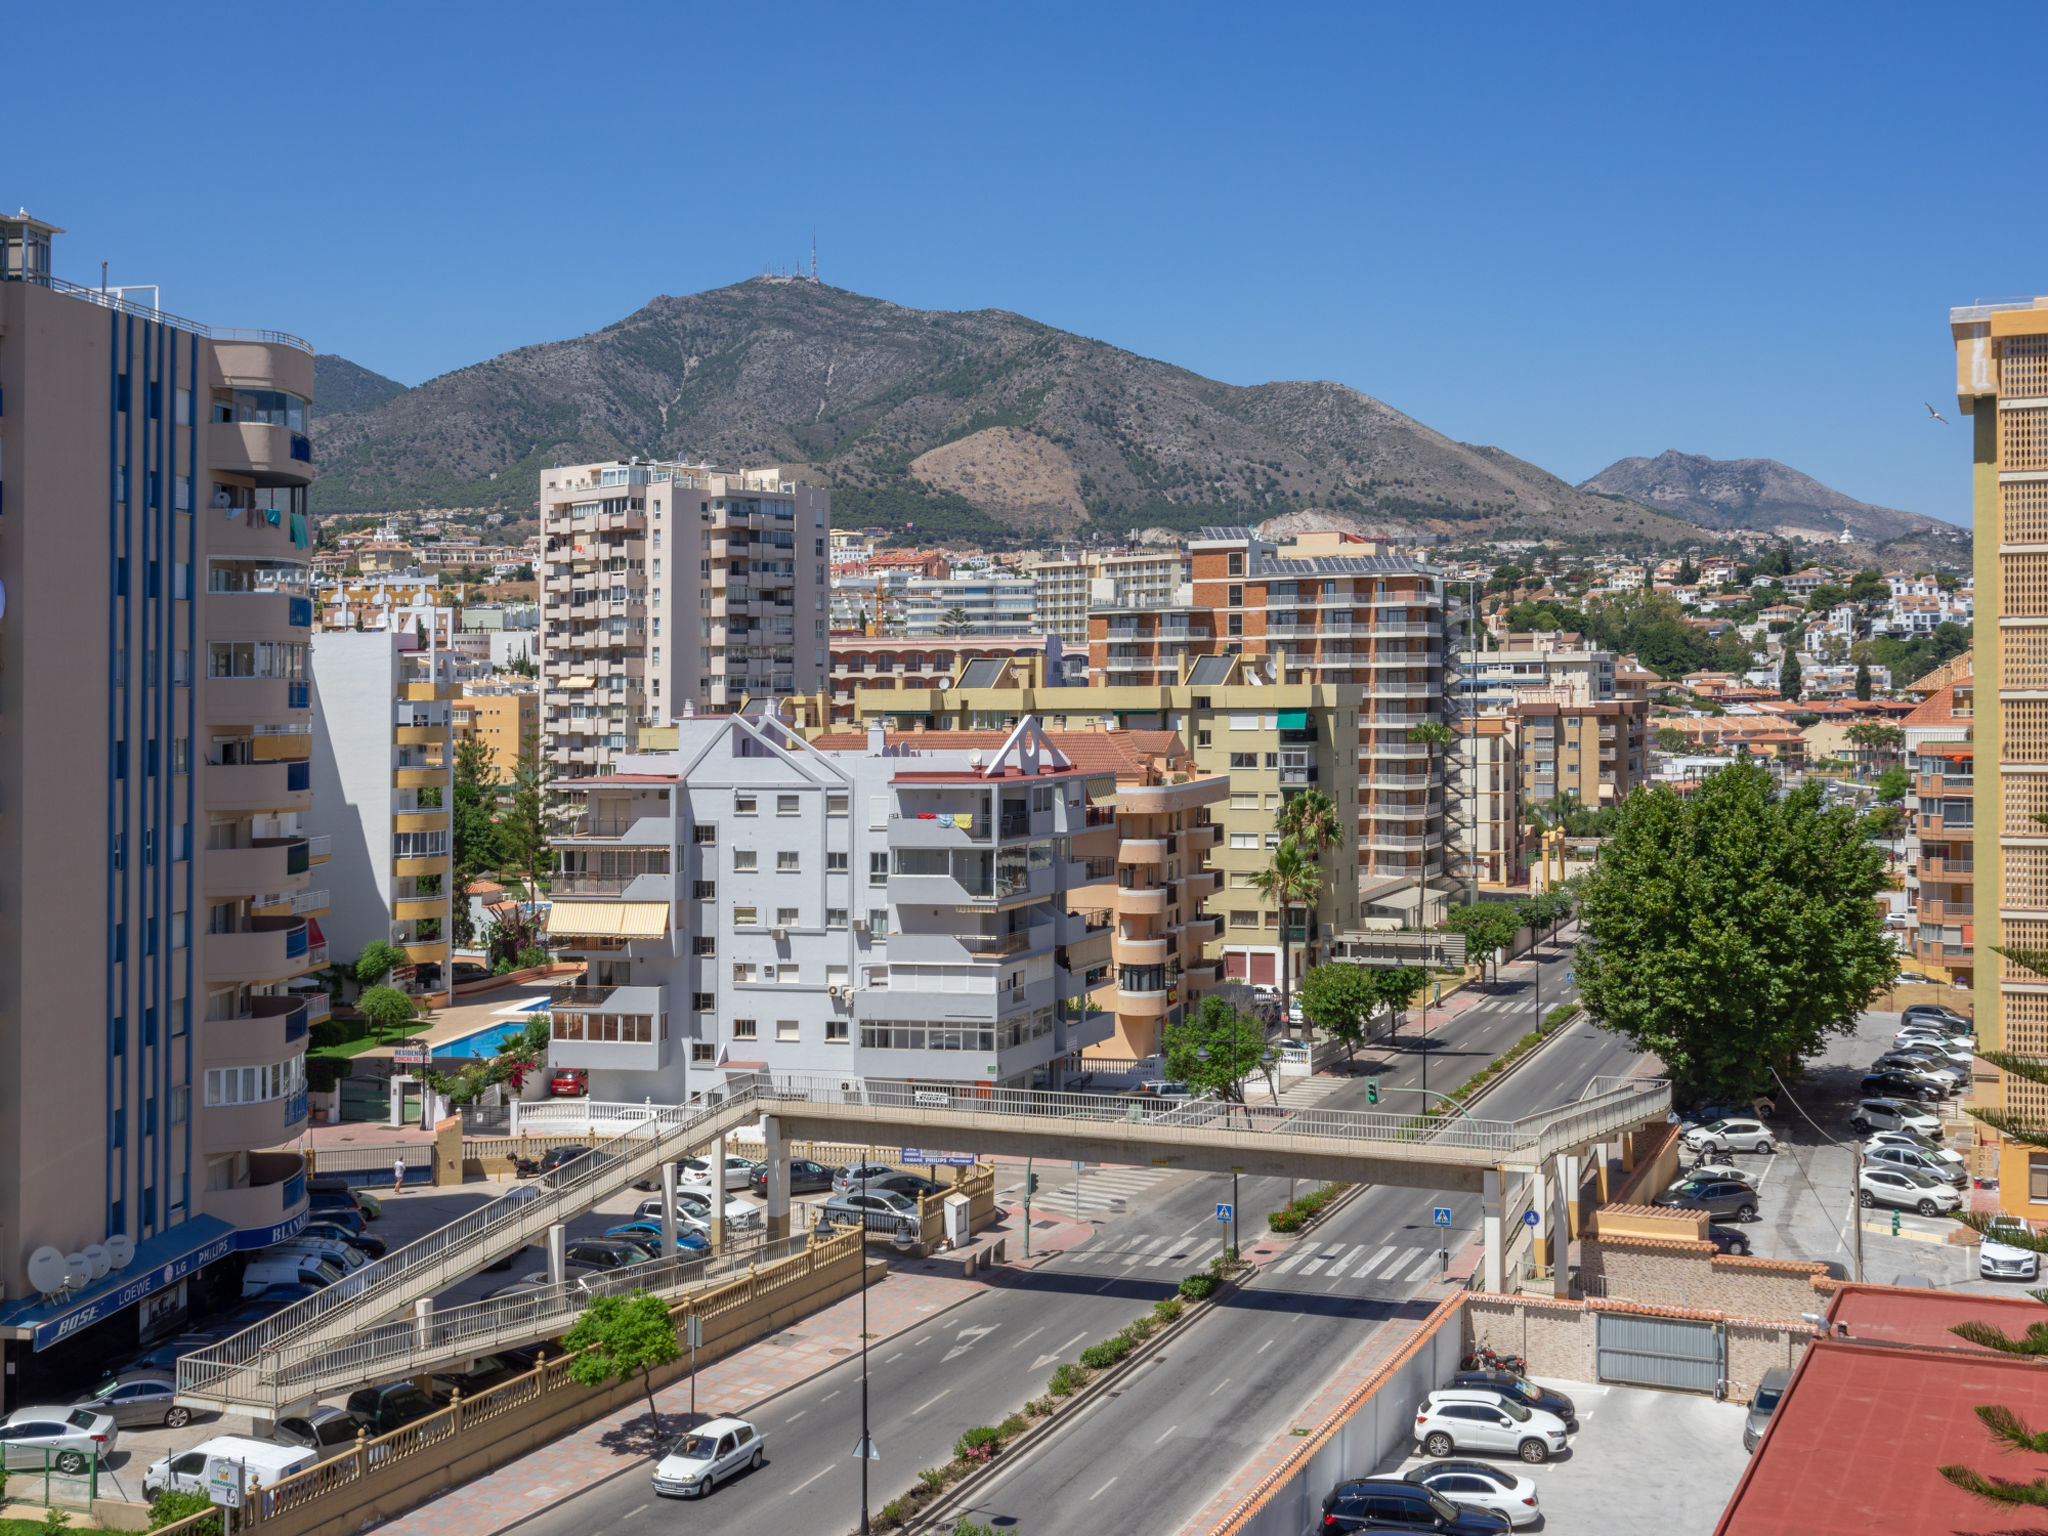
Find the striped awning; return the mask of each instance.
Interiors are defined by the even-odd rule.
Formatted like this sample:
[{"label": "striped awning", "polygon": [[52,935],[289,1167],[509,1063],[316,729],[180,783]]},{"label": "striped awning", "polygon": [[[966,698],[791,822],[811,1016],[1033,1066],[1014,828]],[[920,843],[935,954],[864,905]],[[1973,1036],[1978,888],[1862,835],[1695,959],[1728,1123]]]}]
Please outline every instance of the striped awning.
[{"label": "striped awning", "polygon": [[629,939],[649,939],[663,937],[668,931],[668,904],[664,902],[613,902],[556,900],[549,908],[546,927],[549,936],[599,937]]}]

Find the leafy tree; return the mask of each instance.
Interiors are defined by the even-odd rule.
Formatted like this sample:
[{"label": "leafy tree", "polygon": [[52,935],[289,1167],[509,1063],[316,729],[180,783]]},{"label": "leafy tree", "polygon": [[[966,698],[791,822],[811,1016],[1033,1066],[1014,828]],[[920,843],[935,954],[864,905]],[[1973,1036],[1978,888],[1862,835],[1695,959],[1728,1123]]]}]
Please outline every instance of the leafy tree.
[{"label": "leafy tree", "polygon": [[1283,1021],[1289,1016],[1291,957],[1291,914],[1294,908],[1307,906],[1312,912],[1323,888],[1320,866],[1295,837],[1283,837],[1265,867],[1251,872],[1251,885],[1278,907],[1282,953],[1280,973]]},{"label": "leafy tree", "polygon": [[1390,1012],[1389,1031],[1390,1044],[1397,1036],[1399,1024],[1406,1011],[1430,984],[1427,970],[1413,966],[1387,969],[1373,969],[1371,976],[1379,1000],[1387,1006]]},{"label": "leafy tree", "polygon": [[1864,822],[1867,836],[1882,843],[1892,841],[1902,836],[1905,830],[1906,817],[1902,805],[1877,805],[1866,816]]},{"label": "leafy tree", "polygon": [[662,1426],[651,1383],[651,1370],[676,1361],[680,1354],[675,1325],[665,1300],[638,1291],[629,1296],[600,1296],[593,1298],[562,1342],[565,1349],[577,1352],[567,1368],[570,1379],[592,1387],[640,1376],[658,1440]]},{"label": "leafy tree", "polygon": [[1670,726],[1659,726],[1655,734],[1656,744],[1659,750],[1668,754],[1682,753],[1688,745],[1688,738],[1680,731]]},{"label": "leafy tree", "polygon": [[1860,603],[1872,603],[1886,601],[1890,595],[1890,585],[1877,570],[1866,569],[1856,572],[1847,587],[1850,600]]},{"label": "leafy tree", "polygon": [[1859,662],[1855,680],[1855,696],[1860,701],[1869,701],[1873,695],[1873,681],[1868,661]]},{"label": "leafy tree", "polygon": [[1911,776],[1904,768],[1895,766],[1886,769],[1879,775],[1874,786],[1876,797],[1881,804],[1901,802],[1911,787]]},{"label": "leafy tree", "polygon": [[468,948],[477,940],[467,900],[474,882],[501,865],[500,833],[493,816],[495,777],[489,745],[477,737],[456,744],[453,778],[454,803],[451,814],[454,935],[457,946]]},{"label": "leafy tree", "polygon": [[1520,567],[1510,563],[1498,565],[1487,584],[1488,592],[1510,592],[1524,579],[1525,573]]},{"label": "leafy tree", "polygon": [[1245,1103],[1245,1083],[1255,1075],[1264,1074],[1270,1079],[1273,1062],[1261,1021],[1238,1010],[1222,997],[1211,992],[1179,1025],[1169,1025],[1164,1034],[1165,1075],[1197,1092],[1211,1092],[1228,1102]]},{"label": "leafy tree", "polygon": [[972,617],[964,607],[955,606],[946,610],[942,617],[940,628],[942,634],[958,637],[968,634],[972,627]]},{"label": "leafy tree", "polygon": [[[164,1488],[149,1505],[149,1530],[155,1530],[216,1508],[204,1491]],[[217,1517],[185,1528],[194,1536],[219,1536],[220,1522]]]},{"label": "leafy tree", "polygon": [[1343,840],[1343,826],[1334,803],[1319,790],[1311,788],[1299,794],[1289,796],[1276,818],[1276,828],[1284,836],[1291,836],[1317,856]]},{"label": "leafy tree", "polygon": [[1802,673],[1796,649],[1788,642],[1785,648],[1784,658],[1780,673],[1779,689],[1782,699],[1795,702],[1801,698],[1803,691]]},{"label": "leafy tree", "polygon": [[1644,664],[1666,679],[1674,679],[1693,671],[1705,670],[1713,664],[1716,656],[1715,647],[1699,628],[1681,620],[1665,620],[1642,628],[1633,635],[1633,649]]},{"label": "leafy tree", "polygon": [[1706,777],[1689,800],[1661,787],[1639,789],[1620,804],[1616,833],[1582,887],[1580,910],[1587,939],[1576,966],[1586,1009],[1596,1022],[1658,1055],[1681,1094],[1720,1093],[1744,1099],[1773,1086],[1773,1071],[1789,1080],[1890,983],[1898,959],[1875,900],[1885,881],[1885,859],[1848,808],[1824,809],[1818,783],[1776,797],[1767,768],[1739,761]]},{"label": "leafy tree", "polygon": [[1697,583],[1699,579],[1699,570],[1688,554],[1682,562],[1677,574],[1677,580],[1680,585],[1692,585]]},{"label": "leafy tree", "polygon": [[417,1014],[414,998],[389,985],[376,985],[364,992],[358,1002],[358,1011],[370,1020],[377,1039],[381,1044],[388,1031],[401,1028],[414,1020]]},{"label": "leafy tree", "polygon": [[522,744],[521,761],[513,777],[507,808],[498,826],[500,869],[525,880],[529,895],[538,895],[540,872],[548,856],[546,789],[548,766],[538,753],[538,734],[529,733]]},{"label": "leafy tree", "polygon": [[407,956],[404,950],[383,940],[375,940],[364,946],[355,964],[354,977],[361,986],[373,988],[385,981],[394,969],[407,963]]},{"label": "leafy tree", "polygon": [[1334,962],[1310,968],[1302,977],[1301,1004],[1305,1018],[1328,1037],[1341,1041],[1347,1048],[1347,1060],[1354,1059],[1357,1046],[1366,1040],[1368,1023],[1380,1000],[1368,968],[1344,962]]},{"label": "leafy tree", "polygon": [[1808,612],[1824,614],[1850,600],[1849,591],[1838,584],[1823,583],[1812,591],[1807,600]]},{"label": "leafy tree", "polygon": [[1468,960],[1481,965],[1483,975],[1489,962],[1497,963],[1498,955],[1510,945],[1521,925],[1521,918],[1517,909],[1502,903],[1480,903],[1452,908],[1445,913],[1444,930],[1465,935]]},{"label": "leafy tree", "polygon": [[1846,735],[1849,742],[1882,763],[1905,744],[1904,732],[1899,727],[1876,721],[1859,721],[1848,728]]}]

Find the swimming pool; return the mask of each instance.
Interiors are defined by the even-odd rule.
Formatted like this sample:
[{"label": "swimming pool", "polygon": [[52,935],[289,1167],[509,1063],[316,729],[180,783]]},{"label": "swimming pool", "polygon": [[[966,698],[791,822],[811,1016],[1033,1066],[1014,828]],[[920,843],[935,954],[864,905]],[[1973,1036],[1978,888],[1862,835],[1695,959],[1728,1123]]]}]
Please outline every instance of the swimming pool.
[{"label": "swimming pool", "polygon": [[503,1045],[524,1033],[527,1021],[522,1019],[443,1042],[434,1047],[431,1054],[435,1060],[456,1059],[488,1059],[496,1056]]}]

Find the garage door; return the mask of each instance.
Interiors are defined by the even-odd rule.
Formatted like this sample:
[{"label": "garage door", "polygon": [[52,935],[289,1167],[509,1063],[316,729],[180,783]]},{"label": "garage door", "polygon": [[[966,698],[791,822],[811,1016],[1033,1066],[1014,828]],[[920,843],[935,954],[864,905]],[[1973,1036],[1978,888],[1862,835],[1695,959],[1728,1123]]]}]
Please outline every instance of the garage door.
[{"label": "garage door", "polygon": [[1720,1376],[1720,1347],[1713,1324],[1602,1314],[1597,1319],[1597,1372],[1601,1381],[1698,1391],[1712,1391]]},{"label": "garage door", "polygon": [[1249,954],[1249,979],[1256,984],[1274,984],[1277,978],[1277,953],[1270,951],[1254,951]]}]

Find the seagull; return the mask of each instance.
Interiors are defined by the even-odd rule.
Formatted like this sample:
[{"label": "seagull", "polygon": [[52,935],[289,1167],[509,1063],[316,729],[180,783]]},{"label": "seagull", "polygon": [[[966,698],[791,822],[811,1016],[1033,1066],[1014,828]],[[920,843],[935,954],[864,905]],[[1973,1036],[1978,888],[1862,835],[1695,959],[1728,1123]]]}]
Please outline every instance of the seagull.
[{"label": "seagull", "polygon": [[1935,421],[1947,424],[1947,418],[1943,417],[1930,403],[1923,402],[1930,415]]}]

